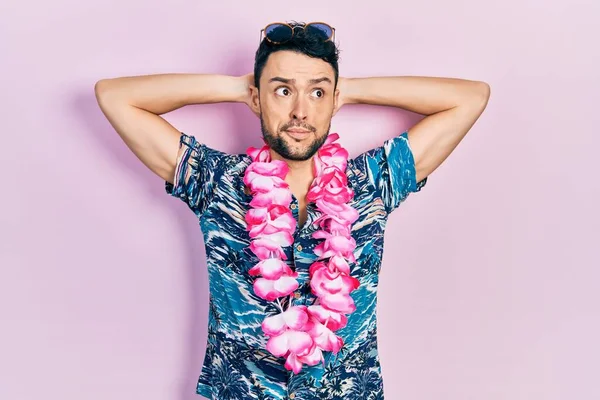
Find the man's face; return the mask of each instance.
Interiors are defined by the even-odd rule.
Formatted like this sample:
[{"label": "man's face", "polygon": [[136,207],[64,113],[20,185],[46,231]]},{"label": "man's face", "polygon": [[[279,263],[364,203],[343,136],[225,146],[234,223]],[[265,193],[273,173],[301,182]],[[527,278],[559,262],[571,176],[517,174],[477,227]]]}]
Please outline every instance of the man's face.
[{"label": "man's face", "polygon": [[326,140],[339,93],[334,91],[335,76],[333,68],[327,62],[290,51],[278,51],[270,55],[260,78],[260,90],[255,99],[257,110],[260,114],[263,136],[270,148],[286,159],[300,161],[308,160],[313,156]]}]

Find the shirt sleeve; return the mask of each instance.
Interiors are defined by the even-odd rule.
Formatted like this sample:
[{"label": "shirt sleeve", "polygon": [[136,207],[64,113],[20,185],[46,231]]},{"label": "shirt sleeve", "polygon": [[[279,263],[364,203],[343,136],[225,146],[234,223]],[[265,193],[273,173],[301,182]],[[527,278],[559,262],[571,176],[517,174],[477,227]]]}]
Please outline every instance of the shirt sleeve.
[{"label": "shirt sleeve", "polygon": [[365,167],[367,176],[380,195],[388,214],[398,207],[408,196],[411,193],[420,191],[426,184],[427,178],[416,183],[416,173],[415,162],[408,138],[408,132],[405,132],[400,135],[388,140],[381,146],[364,153],[357,158],[362,158],[361,163]]},{"label": "shirt sleeve", "polygon": [[165,180],[165,191],[170,195],[179,198],[184,201],[195,214],[199,217],[210,203],[214,189],[216,176],[218,174],[220,163],[223,157],[224,153],[218,151],[210,148],[196,140],[194,136],[188,135],[182,132],[180,138],[173,184]]}]

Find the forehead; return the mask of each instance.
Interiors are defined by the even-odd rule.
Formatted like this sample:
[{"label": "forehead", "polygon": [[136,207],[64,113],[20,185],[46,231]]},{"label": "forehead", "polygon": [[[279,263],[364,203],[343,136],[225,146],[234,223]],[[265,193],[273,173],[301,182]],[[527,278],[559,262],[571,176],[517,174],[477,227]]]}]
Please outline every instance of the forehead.
[{"label": "forehead", "polygon": [[266,63],[261,77],[261,81],[264,79],[266,83],[271,78],[276,76],[288,79],[295,79],[299,84],[303,81],[307,81],[311,79],[323,77],[329,77],[333,83],[334,79],[334,71],[332,66],[328,63],[322,60],[291,51],[278,51],[270,55]]}]

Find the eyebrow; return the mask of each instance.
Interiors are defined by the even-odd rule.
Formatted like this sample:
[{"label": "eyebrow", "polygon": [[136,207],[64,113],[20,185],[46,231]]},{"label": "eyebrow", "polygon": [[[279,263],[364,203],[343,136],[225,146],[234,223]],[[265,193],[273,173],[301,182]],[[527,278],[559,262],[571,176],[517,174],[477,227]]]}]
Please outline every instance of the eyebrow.
[{"label": "eyebrow", "polygon": [[[295,79],[291,79],[280,77],[274,77],[269,80],[269,83],[274,82],[280,82],[288,84],[295,84],[296,80]],[[323,82],[327,82],[331,84],[333,82],[327,77],[321,77],[323,78],[319,78],[311,79],[308,81],[309,85],[316,84]]]}]

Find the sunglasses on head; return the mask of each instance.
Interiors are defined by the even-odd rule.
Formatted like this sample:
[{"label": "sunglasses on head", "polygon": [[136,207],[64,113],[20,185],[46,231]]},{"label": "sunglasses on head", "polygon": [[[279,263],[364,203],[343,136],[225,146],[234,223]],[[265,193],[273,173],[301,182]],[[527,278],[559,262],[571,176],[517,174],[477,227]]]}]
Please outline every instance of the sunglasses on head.
[{"label": "sunglasses on head", "polygon": [[305,31],[318,37],[322,37],[324,41],[334,40],[335,29],[328,24],[321,22],[313,22],[292,27],[292,26],[286,23],[271,23],[261,30],[261,42],[264,37],[269,42],[273,44],[282,44],[292,39],[296,30],[300,29]]}]

